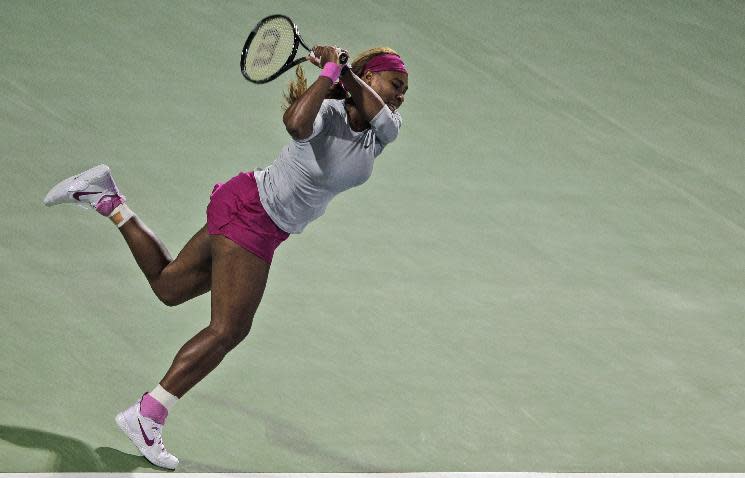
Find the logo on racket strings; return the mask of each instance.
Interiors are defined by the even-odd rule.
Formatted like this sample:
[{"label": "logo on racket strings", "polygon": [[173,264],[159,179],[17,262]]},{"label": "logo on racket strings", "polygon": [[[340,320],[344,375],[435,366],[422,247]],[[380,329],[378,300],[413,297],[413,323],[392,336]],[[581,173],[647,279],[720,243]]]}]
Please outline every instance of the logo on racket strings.
[{"label": "logo on racket strings", "polygon": [[280,32],[275,28],[270,28],[263,33],[262,40],[257,49],[256,56],[252,64],[253,67],[263,67],[268,65],[273,60],[274,54],[281,38]]}]

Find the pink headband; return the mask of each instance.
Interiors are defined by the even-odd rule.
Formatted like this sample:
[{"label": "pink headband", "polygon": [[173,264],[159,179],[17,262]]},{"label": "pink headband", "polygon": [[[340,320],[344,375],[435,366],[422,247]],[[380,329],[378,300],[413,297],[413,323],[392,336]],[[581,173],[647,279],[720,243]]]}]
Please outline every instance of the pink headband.
[{"label": "pink headband", "polygon": [[375,56],[366,63],[363,69],[363,75],[367,72],[395,71],[409,74],[404,63],[399,56],[392,54],[383,54]]}]

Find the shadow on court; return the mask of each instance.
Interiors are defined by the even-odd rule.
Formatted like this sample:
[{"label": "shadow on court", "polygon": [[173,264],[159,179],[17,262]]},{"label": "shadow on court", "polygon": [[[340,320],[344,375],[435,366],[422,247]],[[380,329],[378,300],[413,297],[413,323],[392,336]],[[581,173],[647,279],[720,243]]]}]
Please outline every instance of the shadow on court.
[{"label": "shadow on court", "polygon": [[[164,471],[152,465],[142,456],[123,452],[109,447],[101,447],[94,449],[80,440],[53,433],[28,428],[0,425],[0,439],[21,447],[50,451],[55,455],[49,471],[60,472],[123,472],[134,471],[139,469]],[[191,472],[228,472],[232,471],[188,461],[182,460],[179,465],[178,471]],[[8,472],[12,472],[17,470],[3,470]]]},{"label": "shadow on court", "polygon": [[274,446],[284,449],[293,454],[314,457],[322,457],[342,472],[385,473],[394,471],[380,466],[358,460],[339,450],[334,450],[320,444],[304,430],[300,428],[291,421],[235,401],[229,400],[217,395],[203,392],[193,392],[194,397],[198,395],[207,399],[213,403],[260,421],[264,424],[266,440]]}]

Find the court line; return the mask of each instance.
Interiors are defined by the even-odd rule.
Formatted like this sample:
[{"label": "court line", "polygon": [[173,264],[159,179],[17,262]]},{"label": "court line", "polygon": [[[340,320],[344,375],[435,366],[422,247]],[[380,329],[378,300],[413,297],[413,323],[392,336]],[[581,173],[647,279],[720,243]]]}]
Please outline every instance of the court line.
[{"label": "court line", "polygon": [[[15,97],[8,95],[8,97],[14,100],[17,104],[19,103],[27,109],[36,113],[40,109],[56,119],[58,122],[63,123],[66,121],[58,112],[52,109],[43,102],[37,99],[33,93],[7,76],[5,74],[0,75],[0,79],[10,85],[17,92],[21,93]],[[28,101],[28,103],[24,101],[24,99]]]},{"label": "court line", "polygon": [[[703,478],[707,477],[718,478],[745,478],[745,473],[561,473],[539,472],[413,472],[411,473],[167,473],[168,478],[586,478],[590,477],[611,478]],[[80,476],[87,478],[163,478],[163,473],[133,473],[34,473],[33,478],[68,478]],[[1,478],[28,478],[28,473],[0,473]]]}]

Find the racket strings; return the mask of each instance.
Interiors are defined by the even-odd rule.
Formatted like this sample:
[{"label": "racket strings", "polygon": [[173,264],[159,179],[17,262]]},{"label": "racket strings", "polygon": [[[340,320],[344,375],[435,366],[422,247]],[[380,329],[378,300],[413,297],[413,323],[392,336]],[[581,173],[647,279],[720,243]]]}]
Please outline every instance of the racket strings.
[{"label": "racket strings", "polygon": [[249,78],[255,81],[260,81],[268,79],[283,68],[292,55],[295,45],[295,33],[293,24],[285,18],[275,18],[267,21],[258,27],[253,40],[249,46],[246,55],[245,70]]}]

